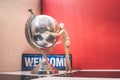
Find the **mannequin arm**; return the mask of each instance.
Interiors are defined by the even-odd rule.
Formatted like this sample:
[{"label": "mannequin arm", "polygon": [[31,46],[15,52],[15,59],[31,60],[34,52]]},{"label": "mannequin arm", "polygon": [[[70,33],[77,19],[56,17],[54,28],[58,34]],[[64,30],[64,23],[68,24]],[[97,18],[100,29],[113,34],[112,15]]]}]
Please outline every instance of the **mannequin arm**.
[{"label": "mannequin arm", "polygon": [[61,31],[57,33],[46,31],[46,33],[54,36],[59,36],[64,33],[64,30],[61,30]]}]

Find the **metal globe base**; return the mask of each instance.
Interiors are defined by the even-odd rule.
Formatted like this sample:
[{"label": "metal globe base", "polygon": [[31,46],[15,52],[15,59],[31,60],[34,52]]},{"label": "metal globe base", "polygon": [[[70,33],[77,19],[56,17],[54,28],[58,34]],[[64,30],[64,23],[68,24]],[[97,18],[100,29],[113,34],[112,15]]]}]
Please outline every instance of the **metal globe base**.
[{"label": "metal globe base", "polygon": [[58,70],[54,68],[52,64],[50,64],[46,56],[43,56],[42,60],[41,61],[38,65],[33,68],[33,70],[31,70],[31,74],[44,74],[42,75],[47,74],[57,74],[58,72]]}]

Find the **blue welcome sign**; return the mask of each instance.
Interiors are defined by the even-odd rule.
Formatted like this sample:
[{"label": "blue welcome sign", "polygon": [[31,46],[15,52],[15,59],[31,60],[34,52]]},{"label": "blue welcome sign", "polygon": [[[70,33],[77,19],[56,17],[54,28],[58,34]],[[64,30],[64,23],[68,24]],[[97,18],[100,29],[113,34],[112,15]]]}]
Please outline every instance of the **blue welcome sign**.
[{"label": "blue welcome sign", "polygon": [[[22,70],[29,70],[33,69],[33,67],[40,63],[40,62],[42,58],[42,54],[22,54]],[[65,70],[66,64],[66,58],[65,60],[66,55],[64,54],[50,54],[48,55],[47,56],[48,60],[56,69],[61,70]],[[69,57],[72,65],[72,56],[70,53],[70,57]]]}]

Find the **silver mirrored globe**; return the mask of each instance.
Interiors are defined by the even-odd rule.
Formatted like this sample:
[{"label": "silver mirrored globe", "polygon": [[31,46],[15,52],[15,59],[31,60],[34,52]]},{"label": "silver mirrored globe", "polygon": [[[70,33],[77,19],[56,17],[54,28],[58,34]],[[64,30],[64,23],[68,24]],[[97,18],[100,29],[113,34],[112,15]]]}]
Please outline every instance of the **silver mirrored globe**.
[{"label": "silver mirrored globe", "polygon": [[31,24],[30,33],[32,40],[37,47],[40,48],[48,48],[54,45],[56,41],[56,37],[53,36],[46,33],[46,31],[55,32],[57,28],[57,23],[55,19],[49,16],[45,15],[38,15],[40,16],[36,16],[32,21]]}]

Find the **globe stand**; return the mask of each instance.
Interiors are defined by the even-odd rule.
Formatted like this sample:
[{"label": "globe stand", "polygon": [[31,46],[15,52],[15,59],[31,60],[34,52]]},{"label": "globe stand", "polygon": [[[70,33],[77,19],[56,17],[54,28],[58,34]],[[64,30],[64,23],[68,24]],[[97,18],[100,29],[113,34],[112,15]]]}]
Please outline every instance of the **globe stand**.
[{"label": "globe stand", "polygon": [[[57,70],[53,67],[54,66],[50,64],[47,58],[46,53],[47,53],[51,52],[54,48],[53,44],[54,46],[57,39],[56,38],[56,37],[49,35],[45,33],[46,31],[55,32],[57,28],[57,23],[55,19],[51,17],[46,15],[42,15],[36,16],[32,11],[32,9],[27,10],[31,13],[31,15],[27,20],[25,26],[26,26],[25,28],[25,32],[26,38],[28,42],[31,46],[34,49],[38,52],[43,53],[43,56],[41,62],[31,70],[32,75],[33,74],[54,74],[58,73],[58,70]],[[49,47],[49,49],[45,49],[47,48]]]},{"label": "globe stand", "polygon": [[33,68],[33,70],[31,70],[31,74],[57,74],[58,72],[58,70],[54,68],[52,64],[50,64],[47,58],[46,54],[43,54],[42,60],[41,61],[38,65]]}]

